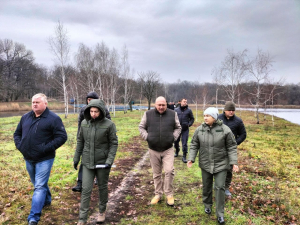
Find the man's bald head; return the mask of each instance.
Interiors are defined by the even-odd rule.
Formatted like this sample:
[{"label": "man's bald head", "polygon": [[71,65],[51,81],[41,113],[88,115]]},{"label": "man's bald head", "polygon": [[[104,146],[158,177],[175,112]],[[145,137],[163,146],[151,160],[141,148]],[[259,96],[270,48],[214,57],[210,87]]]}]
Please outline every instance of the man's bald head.
[{"label": "man's bald head", "polygon": [[157,98],[155,102],[155,107],[160,114],[164,113],[166,111],[167,107],[167,103],[165,98],[161,96]]}]

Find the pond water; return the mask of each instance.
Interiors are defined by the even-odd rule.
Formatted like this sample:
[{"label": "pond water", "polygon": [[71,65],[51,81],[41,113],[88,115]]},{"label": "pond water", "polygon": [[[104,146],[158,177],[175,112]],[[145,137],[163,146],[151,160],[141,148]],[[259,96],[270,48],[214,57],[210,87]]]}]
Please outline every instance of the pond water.
[{"label": "pond water", "polygon": [[[283,109],[277,108],[279,109],[266,109],[266,111],[263,109],[259,109],[260,114],[261,113],[265,113],[271,115],[273,115],[277,117],[282,118],[293,123],[298,124],[300,125],[300,109]],[[241,108],[242,110],[246,110],[255,111],[255,109],[251,108]]]}]

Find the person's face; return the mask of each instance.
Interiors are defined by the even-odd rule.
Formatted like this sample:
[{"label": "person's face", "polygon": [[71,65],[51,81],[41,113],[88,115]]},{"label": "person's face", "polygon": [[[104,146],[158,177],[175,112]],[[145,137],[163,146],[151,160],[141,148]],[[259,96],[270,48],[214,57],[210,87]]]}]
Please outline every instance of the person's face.
[{"label": "person's face", "polygon": [[208,115],[204,115],[204,120],[207,125],[211,126],[213,124],[215,120],[212,116]]},{"label": "person's face", "polygon": [[235,111],[224,111],[226,117],[229,118],[235,115]]},{"label": "person's face", "polygon": [[45,110],[47,106],[47,102],[44,102],[43,98],[39,97],[40,98],[36,98],[32,99],[32,109],[37,116],[41,115]]},{"label": "person's face", "polygon": [[94,98],[87,98],[87,102],[89,105],[89,102]]},{"label": "person's face", "polygon": [[90,114],[93,119],[95,119],[100,116],[100,110],[96,107],[91,107],[90,110]]},{"label": "person's face", "polygon": [[184,98],[181,102],[181,106],[183,106],[183,107],[187,105],[187,100],[185,99]]},{"label": "person's face", "polygon": [[163,99],[160,99],[156,100],[155,106],[158,112],[161,114],[165,112],[167,108],[167,104],[165,100]]}]

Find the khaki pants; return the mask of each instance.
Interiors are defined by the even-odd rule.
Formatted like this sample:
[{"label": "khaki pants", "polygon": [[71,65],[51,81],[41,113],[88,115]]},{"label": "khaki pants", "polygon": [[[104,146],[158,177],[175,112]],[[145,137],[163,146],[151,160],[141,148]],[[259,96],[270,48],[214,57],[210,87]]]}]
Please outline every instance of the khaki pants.
[{"label": "khaki pants", "polygon": [[[160,152],[149,149],[150,161],[153,172],[154,185],[155,189],[155,195],[159,195],[161,197],[164,192],[166,196],[171,195],[173,195],[173,181],[175,173],[174,164],[174,151],[173,147],[169,149],[162,152]],[[163,179],[162,174],[162,170],[164,170],[164,181]]]}]

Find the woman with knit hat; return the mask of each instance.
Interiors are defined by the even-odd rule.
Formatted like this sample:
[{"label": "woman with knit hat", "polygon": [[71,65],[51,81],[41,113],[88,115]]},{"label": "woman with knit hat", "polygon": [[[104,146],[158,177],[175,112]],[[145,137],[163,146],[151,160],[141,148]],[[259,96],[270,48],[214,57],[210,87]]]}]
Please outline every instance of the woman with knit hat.
[{"label": "woman with knit hat", "polygon": [[224,216],[225,194],[225,182],[227,171],[232,164],[233,170],[236,173],[239,169],[237,165],[237,145],[234,136],[229,127],[223,124],[222,120],[218,120],[218,110],[213,107],[209,107],[204,112],[204,122],[196,129],[191,142],[187,166],[190,168],[195,161],[196,157],[199,151],[199,166],[202,172],[203,191],[202,196],[206,214],[211,214],[212,200],[212,196],[213,180],[214,180],[216,207],[216,215],[219,224],[225,224]]}]

